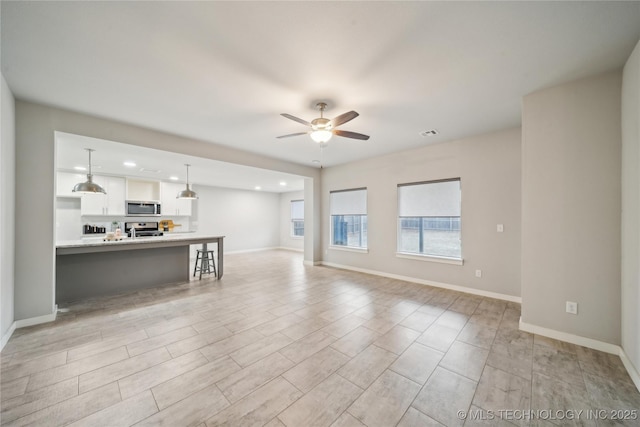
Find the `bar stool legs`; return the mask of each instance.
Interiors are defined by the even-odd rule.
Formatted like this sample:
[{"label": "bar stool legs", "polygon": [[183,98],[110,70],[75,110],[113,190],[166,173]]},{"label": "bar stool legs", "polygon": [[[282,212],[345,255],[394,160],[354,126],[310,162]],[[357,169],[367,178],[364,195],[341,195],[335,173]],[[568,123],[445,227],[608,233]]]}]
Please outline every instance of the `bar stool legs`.
[{"label": "bar stool legs", "polygon": [[207,250],[197,249],[197,255],[193,275],[195,278],[196,272],[199,272],[199,279],[201,279],[203,274],[209,274],[213,273],[216,278],[217,274],[215,263],[214,252],[213,250]]}]

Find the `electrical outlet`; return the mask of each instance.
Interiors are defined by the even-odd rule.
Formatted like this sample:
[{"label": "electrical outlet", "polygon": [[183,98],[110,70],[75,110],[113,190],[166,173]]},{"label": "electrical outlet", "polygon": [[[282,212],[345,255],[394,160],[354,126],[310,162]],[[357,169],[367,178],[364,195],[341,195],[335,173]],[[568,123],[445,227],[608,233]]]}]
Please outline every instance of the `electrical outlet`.
[{"label": "electrical outlet", "polygon": [[482,277],[482,270],[478,269],[476,270],[475,271],[475,276],[479,278]]},{"label": "electrical outlet", "polygon": [[497,232],[501,232],[500,233],[504,232],[504,225],[502,224],[497,224]]},{"label": "electrical outlet", "polygon": [[566,311],[567,313],[577,315],[578,313],[578,303],[576,302],[566,301]]}]

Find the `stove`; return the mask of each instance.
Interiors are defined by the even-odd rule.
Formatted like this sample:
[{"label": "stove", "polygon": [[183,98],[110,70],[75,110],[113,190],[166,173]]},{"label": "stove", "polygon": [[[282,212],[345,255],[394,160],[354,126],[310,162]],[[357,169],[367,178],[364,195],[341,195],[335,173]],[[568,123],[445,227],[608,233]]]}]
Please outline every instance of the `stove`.
[{"label": "stove", "polygon": [[[136,237],[155,236],[163,236],[164,233],[161,231],[137,231],[136,229]],[[129,234],[128,232],[129,238],[131,233],[129,232]]]},{"label": "stove", "polygon": [[160,231],[158,225],[160,224],[157,222],[125,222],[125,231],[128,237],[131,237],[131,229],[134,228],[136,233],[136,237],[162,236],[163,236],[164,232]]}]

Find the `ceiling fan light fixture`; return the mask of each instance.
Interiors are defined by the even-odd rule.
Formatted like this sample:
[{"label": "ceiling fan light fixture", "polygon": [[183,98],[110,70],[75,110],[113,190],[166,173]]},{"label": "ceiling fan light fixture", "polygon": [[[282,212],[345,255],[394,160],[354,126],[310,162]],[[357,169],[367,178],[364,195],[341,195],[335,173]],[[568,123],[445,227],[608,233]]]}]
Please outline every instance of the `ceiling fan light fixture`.
[{"label": "ceiling fan light fixture", "polygon": [[176,197],[178,199],[198,199],[197,193],[190,189],[189,180],[189,169],[190,165],[188,164],[184,164],[187,168],[187,178],[186,189],[179,192]]},{"label": "ceiling fan light fixture", "polygon": [[333,135],[331,131],[325,130],[315,130],[310,133],[310,136],[314,142],[319,143],[326,143],[331,139],[332,135]]},{"label": "ceiling fan light fixture", "polygon": [[350,121],[360,115],[355,111],[350,111],[336,117],[332,120],[324,118],[323,114],[327,106],[326,103],[320,102],[316,105],[320,112],[320,117],[315,119],[310,122],[291,115],[286,113],[280,114],[284,117],[302,124],[312,129],[307,132],[299,132],[275,137],[279,139],[309,134],[313,141],[322,145],[327,143],[331,139],[334,134],[341,137],[363,140],[368,140],[370,136],[354,132],[344,131],[336,128],[341,125]]},{"label": "ceiling fan light fixture", "polygon": [[88,194],[102,193],[106,195],[106,191],[99,185],[93,182],[93,178],[91,164],[91,153],[96,150],[90,149],[85,149],[89,154],[89,172],[87,175],[87,181],[80,183],[76,184],[72,190],[72,192]]}]

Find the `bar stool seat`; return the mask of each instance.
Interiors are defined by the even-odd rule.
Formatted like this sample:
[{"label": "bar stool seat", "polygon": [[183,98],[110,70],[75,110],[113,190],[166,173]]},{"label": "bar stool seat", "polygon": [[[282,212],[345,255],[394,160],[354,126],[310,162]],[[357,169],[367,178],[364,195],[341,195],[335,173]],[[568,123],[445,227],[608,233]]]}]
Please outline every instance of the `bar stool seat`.
[{"label": "bar stool seat", "polygon": [[193,276],[195,277],[196,273],[199,272],[199,280],[201,279],[203,274],[209,274],[213,273],[215,277],[217,277],[217,273],[215,264],[214,251],[210,250],[198,249],[197,252],[196,263],[195,261]]}]

